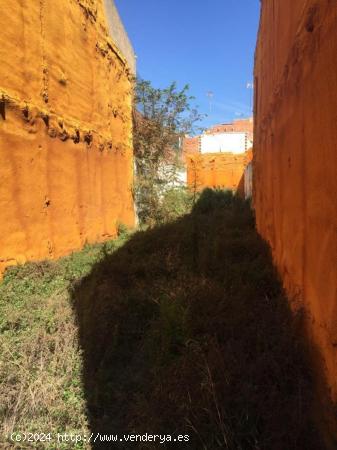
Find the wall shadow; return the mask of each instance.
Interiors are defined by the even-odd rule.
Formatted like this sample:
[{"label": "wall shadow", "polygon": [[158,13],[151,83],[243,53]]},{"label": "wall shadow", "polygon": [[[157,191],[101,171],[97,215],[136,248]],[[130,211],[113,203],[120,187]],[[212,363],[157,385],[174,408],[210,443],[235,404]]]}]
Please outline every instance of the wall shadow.
[{"label": "wall shadow", "polygon": [[237,193],[243,200],[245,197],[245,171],[244,171],[241,177],[237,187]]},{"label": "wall shadow", "polygon": [[256,233],[252,213],[247,203],[229,193],[206,190],[190,214],[172,223],[134,234],[124,245],[112,254],[107,253],[88,275],[73,286],[71,294],[79,328],[80,345],[83,351],[83,378],[90,428],[93,434],[108,434],[147,433],[177,436],[188,435],[188,442],[142,442],[116,443],[96,441],[92,448],[154,449],[164,448],[215,449],[318,450],[322,447],[312,422],[312,380],[299,330],[301,322],[300,316],[293,320],[271,261],[269,249]]}]

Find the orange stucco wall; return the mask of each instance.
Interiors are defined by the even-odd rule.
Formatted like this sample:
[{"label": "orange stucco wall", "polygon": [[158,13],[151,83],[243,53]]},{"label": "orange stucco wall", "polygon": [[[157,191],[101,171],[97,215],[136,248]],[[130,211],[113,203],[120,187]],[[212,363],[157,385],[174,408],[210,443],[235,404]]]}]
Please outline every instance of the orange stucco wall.
[{"label": "orange stucco wall", "polygon": [[182,158],[185,163],[188,156],[188,155],[192,155],[199,154],[200,152],[200,147],[201,143],[200,140],[200,136],[195,136],[197,137],[186,137],[183,139],[182,152]]},{"label": "orange stucco wall", "polygon": [[263,0],[262,10],[255,62],[254,174],[254,201],[258,230],[270,244],[274,259],[290,297],[296,305],[303,306],[307,312],[308,331],[322,358],[320,369],[327,379],[333,400],[337,400],[337,222],[337,13],[336,2],[327,0],[315,1]]},{"label": "orange stucco wall", "polygon": [[251,151],[242,154],[224,153],[214,153],[190,155],[186,156],[187,170],[187,183],[189,188],[195,190],[199,191],[207,187],[214,188],[229,189],[243,193],[244,183],[243,179],[245,167],[251,159]]},{"label": "orange stucco wall", "polygon": [[131,77],[124,57],[115,46],[108,31],[103,0],[23,0],[16,2],[0,1],[1,10],[0,21],[0,61],[0,212],[0,274],[6,266],[47,257],[58,257],[82,246],[85,242],[101,241],[116,235],[116,223],[120,221],[130,226],[134,225],[134,211],[131,190],[133,172],[131,127]]}]

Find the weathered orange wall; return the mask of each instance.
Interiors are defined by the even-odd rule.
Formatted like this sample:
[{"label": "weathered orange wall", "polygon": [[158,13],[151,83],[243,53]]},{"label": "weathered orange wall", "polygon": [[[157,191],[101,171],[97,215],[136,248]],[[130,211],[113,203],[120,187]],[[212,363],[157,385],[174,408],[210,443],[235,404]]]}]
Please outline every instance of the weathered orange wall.
[{"label": "weathered orange wall", "polygon": [[207,187],[236,190],[244,190],[243,178],[245,167],[251,159],[251,152],[248,152],[240,154],[226,153],[213,153],[190,155],[186,156],[187,168],[187,183],[189,188],[195,190],[199,191]]},{"label": "weathered orange wall", "polygon": [[120,221],[130,226],[134,225],[134,211],[131,190],[133,174],[131,124],[131,77],[125,60],[112,41],[108,31],[102,0],[22,0],[15,2],[0,0],[1,11],[0,20],[0,163],[0,273],[6,266],[47,257],[58,257],[82,246],[85,242],[101,241],[116,235],[116,223]]},{"label": "weathered orange wall", "polygon": [[199,154],[200,152],[200,148],[201,144],[200,140],[200,136],[195,136],[197,137],[186,137],[183,139],[182,152],[182,158],[185,163],[187,158],[189,154],[190,155]]},{"label": "weathered orange wall", "polygon": [[262,11],[255,63],[254,174],[254,201],[258,229],[271,245],[274,259],[284,282],[284,286],[296,304],[303,305],[308,313],[308,331],[323,358],[321,370],[326,376],[333,400],[337,400],[337,209],[337,8],[335,0],[306,1],[280,0],[263,0]]}]

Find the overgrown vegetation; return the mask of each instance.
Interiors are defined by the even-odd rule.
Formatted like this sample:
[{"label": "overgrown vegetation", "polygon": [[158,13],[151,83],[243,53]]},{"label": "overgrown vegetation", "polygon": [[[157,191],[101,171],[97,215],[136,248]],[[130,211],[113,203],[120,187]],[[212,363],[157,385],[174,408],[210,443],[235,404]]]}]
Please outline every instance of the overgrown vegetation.
[{"label": "overgrown vegetation", "polygon": [[183,196],[188,197],[180,181],[180,174],[184,169],[181,157],[181,143],[185,134],[193,132],[197,122],[203,117],[190,105],[194,98],[188,94],[189,88],[187,84],[182,90],[178,90],[175,82],[164,89],[156,89],[147,81],[137,79],[135,87],[134,124],[134,150],[136,170],[136,176],[134,192],[138,215],[141,223],[151,226],[165,221],[166,202],[167,196],[171,198],[176,194],[178,202]]},{"label": "overgrown vegetation", "polygon": [[156,223],[157,224],[164,224],[175,220],[182,216],[191,212],[193,206],[198,194],[191,193],[186,187],[182,186],[180,187],[175,187],[167,188],[163,194],[160,200],[156,206],[153,211]]},{"label": "overgrown vegetation", "polygon": [[[96,265],[94,269],[72,292],[79,323],[80,340],[84,353],[84,377],[91,429],[95,432],[127,432],[190,435],[190,442],[179,444],[179,448],[202,449],[318,450],[320,446],[311,419],[311,381],[296,323],[292,319],[286,300],[273,268],[267,246],[258,236],[254,228],[254,219],[248,205],[228,192],[206,190],[190,214],[172,223],[135,234],[123,247]],[[158,449],[158,444],[148,444],[139,448]],[[167,443],[159,448],[178,447]]]},{"label": "overgrown vegetation", "polygon": [[[8,269],[4,279],[0,286],[0,356],[0,448],[30,448],[34,446],[26,442],[16,443],[10,440],[10,434],[29,432],[34,433],[78,433],[83,434],[89,431],[85,403],[85,394],[82,381],[82,355],[78,343],[78,330],[69,295],[69,288],[74,282],[90,272],[93,266],[126,241],[125,231],[120,226],[120,238],[116,241],[98,245],[88,245],[82,251],[56,261],[33,263]],[[65,449],[83,447],[83,445],[57,444],[47,441],[44,445],[40,443],[37,447]]]},{"label": "overgrown vegetation", "polygon": [[[6,437],[11,431],[97,433],[149,433],[167,435],[189,435],[189,442],[158,444],[150,443],[118,445],[96,443],[92,448],[164,448],[254,450],[317,450],[321,447],[311,420],[312,392],[311,378],[297,324],[292,318],[272,265],[268,248],[254,230],[254,220],[248,204],[226,192],[205,190],[191,212],[173,222],[128,236],[127,230],[120,224],[118,240],[104,245],[87,246],[83,251],[57,261],[29,264],[8,270],[0,289],[1,344],[0,391],[1,448],[13,448]],[[40,448],[76,448],[67,444],[55,444],[36,446]],[[88,444],[81,443],[77,448],[91,448]]]}]

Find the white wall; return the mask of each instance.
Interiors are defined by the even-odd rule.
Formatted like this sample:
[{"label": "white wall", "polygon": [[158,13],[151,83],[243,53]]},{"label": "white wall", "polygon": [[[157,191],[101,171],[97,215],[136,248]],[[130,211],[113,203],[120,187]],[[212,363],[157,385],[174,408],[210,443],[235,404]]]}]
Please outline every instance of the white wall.
[{"label": "white wall", "polygon": [[178,171],[177,176],[178,180],[176,185],[183,186],[187,184],[187,169]]},{"label": "white wall", "polygon": [[177,169],[175,165],[169,163],[163,162],[159,167],[158,173],[159,177],[167,182],[167,187],[171,188],[175,187],[184,186],[187,184],[187,172],[186,168],[182,169]]},{"label": "white wall", "polygon": [[235,154],[242,153],[246,151],[250,146],[250,142],[246,136],[246,132],[232,132],[228,133],[206,134],[201,136],[201,153],[231,152]]},{"label": "white wall", "polygon": [[247,166],[244,173],[244,183],[245,199],[248,199],[252,197],[253,181],[253,165],[251,161]]}]

